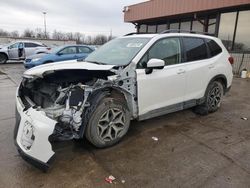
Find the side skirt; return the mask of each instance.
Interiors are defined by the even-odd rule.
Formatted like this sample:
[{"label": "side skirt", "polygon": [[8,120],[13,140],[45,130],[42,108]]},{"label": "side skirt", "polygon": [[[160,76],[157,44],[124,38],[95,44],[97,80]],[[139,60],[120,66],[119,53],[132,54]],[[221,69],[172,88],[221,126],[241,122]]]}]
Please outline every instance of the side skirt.
[{"label": "side skirt", "polygon": [[198,105],[202,104],[204,102],[205,98],[200,98],[202,99],[195,99],[191,100],[176,104],[161,108],[153,110],[144,114],[140,115],[138,119],[139,121],[149,119],[160,116],[175,112],[190,108],[195,106]]}]

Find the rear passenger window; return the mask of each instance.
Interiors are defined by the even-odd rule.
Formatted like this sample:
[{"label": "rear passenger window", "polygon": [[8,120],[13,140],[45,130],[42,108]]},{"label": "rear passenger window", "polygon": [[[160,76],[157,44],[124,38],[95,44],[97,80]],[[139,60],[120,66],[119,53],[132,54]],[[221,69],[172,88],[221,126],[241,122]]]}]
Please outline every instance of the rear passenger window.
[{"label": "rear passenger window", "polygon": [[222,50],[220,46],[213,40],[211,39],[207,39],[206,41],[208,45],[210,52],[211,57],[215,56],[222,52]]},{"label": "rear passenger window", "polygon": [[28,48],[38,47],[38,44],[32,43],[25,43],[25,47]]},{"label": "rear passenger window", "polygon": [[203,39],[200,38],[186,37],[182,39],[184,40],[183,41],[186,52],[186,61],[188,62],[193,61],[200,60],[208,58],[207,49],[206,45]]}]

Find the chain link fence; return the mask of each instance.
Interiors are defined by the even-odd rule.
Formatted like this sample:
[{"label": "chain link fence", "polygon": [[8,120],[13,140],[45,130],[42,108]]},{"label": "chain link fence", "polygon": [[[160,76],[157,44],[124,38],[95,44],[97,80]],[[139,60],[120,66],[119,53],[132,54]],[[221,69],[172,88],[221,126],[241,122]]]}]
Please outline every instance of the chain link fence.
[{"label": "chain link fence", "polygon": [[243,69],[247,69],[247,71],[250,71],[250,51],[246,52],[230,52],[231,55],[234,59],[233,69],[233,73],[236,75],[240,75],[240,74]]}]

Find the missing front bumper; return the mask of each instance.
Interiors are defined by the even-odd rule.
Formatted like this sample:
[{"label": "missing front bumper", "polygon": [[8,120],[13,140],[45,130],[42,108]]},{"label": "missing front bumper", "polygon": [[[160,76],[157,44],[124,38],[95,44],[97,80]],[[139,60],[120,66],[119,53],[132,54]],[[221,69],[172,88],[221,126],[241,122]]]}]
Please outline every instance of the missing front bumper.
[{"label": "missing front bumper", "polygon": [[32,108],[32,107],[24,111],[24,107],[18,96],[16,102],[16,125],[14,131],[14,135],[15,143],[17,147],[18,151],[23,159],[28,162],[42,170],[47,171],[54,157],[54,152],[52,149],[51,143],[49,141],[49,136],[53,134],[54,129],[57,122],[49,118],[42,112]]}]

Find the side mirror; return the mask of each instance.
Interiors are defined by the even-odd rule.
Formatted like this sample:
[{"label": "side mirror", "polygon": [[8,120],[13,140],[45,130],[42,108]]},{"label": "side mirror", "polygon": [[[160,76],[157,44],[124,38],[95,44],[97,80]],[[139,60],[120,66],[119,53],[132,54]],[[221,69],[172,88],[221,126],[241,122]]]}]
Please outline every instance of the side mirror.
[{"label": "side mirror", "polygon": [[151,74],[153,71],[153,69],[163,69],[165,65],[165,62],[163,60],[159,59],[150,59],[147,63],[147,67],[145,71],[146,71],[146,74]]},{"label": "side mirror", "polygon": [[59,56],[63,55],[63,53],[59,52],[56,54]]}]

